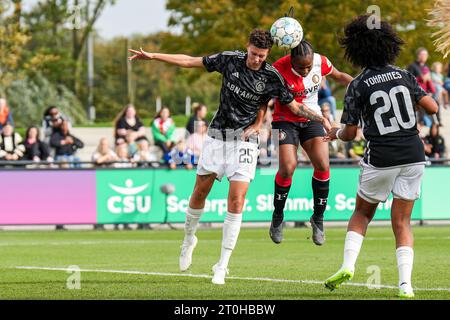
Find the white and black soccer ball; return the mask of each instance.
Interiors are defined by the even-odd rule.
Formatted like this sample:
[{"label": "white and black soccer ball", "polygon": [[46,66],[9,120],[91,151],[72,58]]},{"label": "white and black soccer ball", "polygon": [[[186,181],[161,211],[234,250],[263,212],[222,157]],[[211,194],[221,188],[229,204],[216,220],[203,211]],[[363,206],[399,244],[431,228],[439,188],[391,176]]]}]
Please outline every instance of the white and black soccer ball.
[{"label": "white and black soccer ball", "polygon": [[296,20],[290,17],[283,17],[274,22],[270,30],[270,32],[275,44],[281,48],[290,49],[297,47],[303,38],[303,29],[300,23]]}]

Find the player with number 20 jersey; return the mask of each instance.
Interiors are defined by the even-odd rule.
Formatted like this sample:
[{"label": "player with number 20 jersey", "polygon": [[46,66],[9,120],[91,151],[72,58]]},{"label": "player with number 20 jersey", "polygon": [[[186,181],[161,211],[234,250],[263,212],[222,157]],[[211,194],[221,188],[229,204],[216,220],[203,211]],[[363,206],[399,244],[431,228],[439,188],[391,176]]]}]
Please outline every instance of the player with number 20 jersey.
[{"label": "player with number 20 jersey", "polygon": [[415,106],[422,97],[427,95],[410,73],[392,65],[381,67],[373,67],[365,69],[348,87],[346,94],[341,124],[356,125],[361,123],[364,135],[368,143],[364,158],[364,163],[369,166],[379,168],[397,167],[413,164],[423,164],[425,160],[423,143],[418,135]]},{"label": "player with number 20 jersey", "polygon": [[340,139],[346,141],[354,139],[358,126],[362,126],[364,135],[368,142],[364,157],[360,163],[361,169],[354,213],[350,219],[345,240],[343,264],[339,270],[325,281],[325,286],[331,290],[338,288],[340,284],[352,278],[354,274],[356,261],[368,226],[373,217],[380,202],[385,202],[392,192],[394,198],[392,203],[391,214],[392,226],[396,241],[396,252],[399,280],[399,298],[414,298],[411,280],[414,253],[410,219],[415,200],[419,197],[421,180],[424,170],[424,147],[418,135],[415,112],[416,104],[430,114],[436,113],[438,108],[436,102],[424,92],[412,75],[406,71],[392,65],[398,56],[404,42],[397,35],[393,27],[385,21],[380,21],[380,28],[370,29],[369,15],[357,17],[346,26],[341,43],[345,50],[347,59],[355,65],[363,68],[363,72],[351,82],[346,92],[341,123],[345,125],[342,129],[332,129],[325,140]]}]

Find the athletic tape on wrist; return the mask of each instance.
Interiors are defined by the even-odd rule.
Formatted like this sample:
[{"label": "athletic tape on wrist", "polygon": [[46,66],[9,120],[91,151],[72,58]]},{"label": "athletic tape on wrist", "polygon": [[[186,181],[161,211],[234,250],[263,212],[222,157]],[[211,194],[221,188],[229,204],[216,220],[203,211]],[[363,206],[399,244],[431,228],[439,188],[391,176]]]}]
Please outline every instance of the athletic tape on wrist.
[{"label": "athletic tape on wrist", "polygon": [[340,133],[341,133],[343,129],[339,129],[336,133],[336,136],[338,140],[342,140],[341,136],[340,138]]}]

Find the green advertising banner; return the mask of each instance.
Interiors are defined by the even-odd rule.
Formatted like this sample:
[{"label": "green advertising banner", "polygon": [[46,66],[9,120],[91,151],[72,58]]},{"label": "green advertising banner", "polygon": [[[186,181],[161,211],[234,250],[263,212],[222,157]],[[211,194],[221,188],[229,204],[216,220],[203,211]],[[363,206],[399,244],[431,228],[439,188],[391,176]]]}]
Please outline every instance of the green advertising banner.
[{"label": "green advertising banner", "polygon": [[[129,170],[97,170],[97,195],[98,223],[160,223],[164,222],[179,223],[184,222],[186,210],[195,181],[195,171],[179,170],[174,171],[168,170],[139,169]],[[324,217],[328,221],[345,221],[349,219],[354,209],[359,173],[359,168],[336,168],[331,170],[330,192],[328,206]],[[247,222],[257,222],[270,221],[273,210],[273,190],[275,169],[262,168],[257,170],[255,179],[250,185],[246,200],[243,219]],[[313,201],[311,185],[312,169],[304,168],[298,168],[295,173],[289,197],[286,204],[285,221],[308,221],[312,213]],[[202,217],[201,222],[222,222],[227,212],[227,196],[229,184],[225,178],[222,182],[216,182],[213,187],[205,205],[205,213]],[[392,197],[380,205],[374,218],[378,220],[389,220]],[[413,211],[412,219],[422,219],[422,200],[418,200]],[[175,188],[175,192],[167,197],[160,191],[160,187],[165,184],[172,184]],[[442,219],[446,212],[436,209],[429,212],[442,212]],[[431,171],[427,170],[425,177]],[[450,170],[446,174],[450,177]],[[441,174],[437,171],[435,175]]]},{"label": "green advertising banner", "polygon": [[422,184],[422,216],[421,220],[444,220],[450,218],[450,198],[448,185],[450,181],[450,171],[449,167],[430,167],[426,168]]},{"label": "green advertising banner", "polygon": [[99,170],[96,172],[97,186],[97,214],[99,223],[132,223],[159,222],[163,222],[165,213],[164,208],[164,198],[160,197],[158,193],[159,192],[156,175],[158,174],[158,170]]}]

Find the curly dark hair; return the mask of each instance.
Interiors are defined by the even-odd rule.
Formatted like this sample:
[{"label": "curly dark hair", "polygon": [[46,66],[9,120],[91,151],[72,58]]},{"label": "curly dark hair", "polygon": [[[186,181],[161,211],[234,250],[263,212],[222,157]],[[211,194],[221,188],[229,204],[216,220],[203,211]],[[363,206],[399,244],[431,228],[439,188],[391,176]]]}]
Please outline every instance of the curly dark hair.
[{"label": "curly dark hair", "polygon": [[379,66],[385,66],[392,63],[393,65],[401,50],[401,46],[405,43],[397,34],[391,25],[385,21],[380,21],[380,28],[369,28],[368,23],[368,19],[372,17],[369,15],[363,15],[357,17],[345,26],[344,33],[344,37],[340,38],[339,42],[345,50],[345,55],[346,59],[356,66],[362,67]]},{"label": "curly dark hair", "polygon": [[267,30],[258,29],[254,29],[250,34],[249,39],[249,44],[251,44],[260,49],[271,49],[274,43],[271,35],[269,31]]}]

